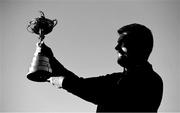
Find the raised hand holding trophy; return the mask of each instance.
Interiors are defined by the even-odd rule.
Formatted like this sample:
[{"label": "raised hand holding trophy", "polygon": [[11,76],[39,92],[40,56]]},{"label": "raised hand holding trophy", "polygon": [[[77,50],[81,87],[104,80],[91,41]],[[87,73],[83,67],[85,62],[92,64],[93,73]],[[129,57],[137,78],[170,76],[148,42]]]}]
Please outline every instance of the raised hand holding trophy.
[{"label": "raised hand holding trophy", "polygon": [[56,19],[52,20],[45,18],[44,12],[40,11],[41,15],[41,17],[33,19],[34,20],[30,21],[28,26],[27,29],[29,32],[34,33],[38,35],[39,35],[39,41],[37,45],[36,51],[35,53],[30,67],[27,76],[28,79],[37,82],[47,82],[48,80],[52,75],[52,71],[51,66],[49,62],[49,58],[41,53],[41,46],[44,42],[43,41],[46,35],[51,32],[53,28],[57,25],[57,21]]}]

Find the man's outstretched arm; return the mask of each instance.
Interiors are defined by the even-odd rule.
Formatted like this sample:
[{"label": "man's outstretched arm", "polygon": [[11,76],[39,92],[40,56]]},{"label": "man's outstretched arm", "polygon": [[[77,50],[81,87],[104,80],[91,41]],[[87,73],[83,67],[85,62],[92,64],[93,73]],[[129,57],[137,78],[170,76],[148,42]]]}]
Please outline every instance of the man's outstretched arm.
[{"label": "man's outstretched arm", "polygon": [[111,94],[113,89],[114,89],[115,84],[113,84],[113,79],[115,79],[113,76],[109,75],[104,76],[94,77],[87,78],[79,77],[73,73],[69,71],[65,73],[62,73],[62,76],[55,77],[51,77],[50,80],[51,84],[59,88],[62,88],[75,95],[87,101],[91,102],[95,104],[103,103],[103,102],[108,100],[105,99],[108,99]]}]

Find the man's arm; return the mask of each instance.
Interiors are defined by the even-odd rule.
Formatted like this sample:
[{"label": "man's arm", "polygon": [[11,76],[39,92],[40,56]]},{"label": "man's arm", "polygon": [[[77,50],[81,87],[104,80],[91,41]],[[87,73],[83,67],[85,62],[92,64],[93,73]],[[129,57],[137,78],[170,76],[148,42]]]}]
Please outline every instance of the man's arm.
[{"label": "man's arm", "polygon": [[[106,99],[110,99],[110,94],[111,96],[117,84],[116,83],[118,82],[115,82],[119,76],[114,76],[115,74],[103,76],[87,78],[84,78],[76,76],[75,74],[69,71],[68,73],[67,71],[68,76],[65,75],[64,78],[61,79],[61,77],[58,78],[61,87],[71,93],[87,101],[91,102],[95,104],[103,103]],[[58,84],[57,86],[59,86]]]}]

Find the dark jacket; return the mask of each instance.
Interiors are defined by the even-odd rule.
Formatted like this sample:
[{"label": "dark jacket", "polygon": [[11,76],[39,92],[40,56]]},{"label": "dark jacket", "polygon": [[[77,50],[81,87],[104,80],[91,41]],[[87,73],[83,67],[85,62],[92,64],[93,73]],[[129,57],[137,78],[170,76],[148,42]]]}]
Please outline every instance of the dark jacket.
[{"label": "dark jacket", "polygon": [[161,102],[163,90],[163,84],[162,80],[158,74],[153,71],[152,66],[148,63],[146,63],[146,64],[140,67],[138,67],[130,71],[121,73],[122,72],[109,74],[103,76],[88,78],[80,78],[74,74],[72,73],[68,75],[69,76],[65,78],[63,82],[63,88],[72,93],[87,101],[91,102],[97,105],[97,112],[157,112],[159,106]]}]

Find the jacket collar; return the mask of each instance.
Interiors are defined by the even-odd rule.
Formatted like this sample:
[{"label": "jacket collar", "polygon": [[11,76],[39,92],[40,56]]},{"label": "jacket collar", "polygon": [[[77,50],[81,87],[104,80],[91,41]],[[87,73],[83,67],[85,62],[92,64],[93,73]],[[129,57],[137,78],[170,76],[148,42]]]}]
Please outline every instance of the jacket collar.
[{"label": "jacket collar", "polygon": [[143,64],[134,66],[133,68],[125,70],[125,68],[123,72],[125,75],[127,74],[139,72],[148,71],[148,70],[152,71],[152,65],[148,62],[144,62]]}]

